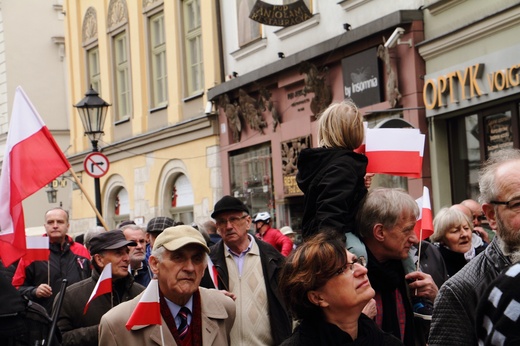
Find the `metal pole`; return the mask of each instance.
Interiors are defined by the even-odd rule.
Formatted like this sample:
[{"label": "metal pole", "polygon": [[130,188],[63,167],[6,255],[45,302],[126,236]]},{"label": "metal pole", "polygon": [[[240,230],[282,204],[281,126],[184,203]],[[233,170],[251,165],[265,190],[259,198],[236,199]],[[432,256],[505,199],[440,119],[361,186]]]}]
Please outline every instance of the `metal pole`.
[{"label": "metal pole", "polygon": [[[100,179],[98,178],[94,178],[95,192],[95,199],[96,209],[100,212],[98,213],[102,216],[101,192],[100,185]],[[98,144],[97,140],[92,140],[93,152],[99,152],[97,142]],[[102,226],[103,228],[103,224],[101,221],[99,217],[97,217],[97,226]]]}]

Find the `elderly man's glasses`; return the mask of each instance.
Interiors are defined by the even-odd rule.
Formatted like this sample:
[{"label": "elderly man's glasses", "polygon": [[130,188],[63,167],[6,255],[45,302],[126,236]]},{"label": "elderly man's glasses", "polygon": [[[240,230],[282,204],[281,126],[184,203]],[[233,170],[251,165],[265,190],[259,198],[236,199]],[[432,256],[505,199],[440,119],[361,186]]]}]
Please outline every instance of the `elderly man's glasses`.
[{"label": "elderly man's glasses", "polygon": [[233,216],[226,219],[216,219],[216,225],[220,227],[225,226],[226,226],[228,222],[232,224],[234,226],[238,225],[240,221],[247,217],[249,215],[244,215],[240,217]]},{"label": "elderly man's glasses", "polygon": [[366,267],[366,259],[363,257],[358,257],[360,258],[356,258],[351,262],[347,262],[344,266],[337,270],[335,274],[337,275],[341,275],[342,274],[348,269],[353,272],[354,270],[354,265],[357,264],[363,266],[361,267]]},{"label": "elderly man's glasses", "polygon": [[504,205],[509,209],[515,212],[520,212],[520,198],[517,197],[508,201],[491,201],[488,203],[492,204],[499,205]]}]

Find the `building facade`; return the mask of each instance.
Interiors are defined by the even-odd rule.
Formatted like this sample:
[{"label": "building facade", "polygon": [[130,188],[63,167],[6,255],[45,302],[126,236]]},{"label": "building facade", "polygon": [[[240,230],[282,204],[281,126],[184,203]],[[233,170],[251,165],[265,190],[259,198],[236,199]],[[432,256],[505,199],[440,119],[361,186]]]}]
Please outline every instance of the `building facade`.
[{"label": "building facade", "polygon": [[[316,146],[316,119],[320,112],[332,102],[339,102],[348,97],[357,103],[370,127],[415,127],[428,136],[422,93],[424,82],[424,64],[415,46],[424,40],[423,13],[417,1],[395,3],[386,1],[286,1],[278,7],[265,7],[265,2],[241,0],[221,0],[221,7],[224,69],[227,81],[208,90],[208,97],[217,105],[220,134],[220,153],[222,165],[223,192],[242,199],[253,212],[268,211],[274,215],[278,227],[290,225],[296,230],[300,230],[303,211],[303,196],[295,181],[297,156],[303,148]],[[416,199],[422,194],[423,187],[431,184],[428,149],[425,148],[422,178],[409,179],[402,177],[379,175],[372,185],[406,188]]]},{"label": "building facade", "polygon": [[70,87],[69,108],[71,115],[71,147],[69,159],[76,172],[82,172],[85,191],[74,191],[72,202],[72,218],[76,228],[86,230],[95,226],[95,215],[86,198],[86,192],[94,199],[94,179],[84,172],[83,159],[92,150],[74,105],[82,99],[89,86],[96,90],[102,98],[110,104],[104,129],[104,134],[99,143],[100,150],[108,159],[111,168],[100,179],[103,216],[109,228],[114,228],[123,220],[134,220],[139,224],[145,224],[154,216],[169,216],[186,224],[205,221],[221,191],[219,144],[217,116],[211,104],[207,103],[206,89],[222,81],[219,59],[219,41],[217,33],[217,2],[210,0],[164,1],[160,0],[133,1],[117,0],[66,0],[64,4],[66,15],[66,51]]},{"label": "building facade", "polygon": [[425,40],[417,47],[426,64],[426,74],[423,95],[431,137],[432,179],[434,207],[438,208],[470,198],[477,199],[479,194],[478,181],[478,170],[485,159],[494,152],[503,148],[520,148],[519,129],[520,62],[518,56],[520,52],[520,1],[501,0],[490,2],[478,0],[466,1],[438,1],[426,7],[424,12]]},{"label": "building facade", "polygon": [[[68,153],[70,139],[69,135],[68,82],[66,78],[66,68],[64,42],[64,17],[61,0],[0,0],[0,7],[0,156],[4,155],[5,147],[16,87],[21,86],[45,123],[63,152]],[[44,188],[23,201],[26,231],[28,235],[40,235],[44,233],[44,214],[48,209],[61,206],[66,209],[70,209],[73,186],[67,173],[53,181],[52,188],[58,192],[55,201],[49,202],[46,191],[50,188]]]}]

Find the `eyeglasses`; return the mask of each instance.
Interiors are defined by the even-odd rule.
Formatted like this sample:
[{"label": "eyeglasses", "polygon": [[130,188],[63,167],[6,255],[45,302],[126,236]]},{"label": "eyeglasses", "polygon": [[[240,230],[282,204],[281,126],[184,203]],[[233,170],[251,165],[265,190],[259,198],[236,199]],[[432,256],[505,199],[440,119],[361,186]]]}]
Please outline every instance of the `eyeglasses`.
[{"label": "eyeglasses", "polygon": [[352,262],[348,262],[343,266],[335,272],[335,275],[340,275],[342,274],[348,269],[353,272],[354,270],[354,265],[357,264],[363,266],[361,267],[366,267],[367,262],[366,261],[365,257],[361,257],[357,258],[354,258]]},{"label": "eyeglasses", "polygon": [[232,224],[234,226],[238,225],[240,221],[247,217],[249,215],[244,215],[240,217],[233,216],[227,219],[216,219],[216,225],[219,227],[226,226],[228,222]]},{"label": "eyeglasses", "polygon": [[504,205],[509,209],[517,213],[520,212],[520,198],[517,197],[513,199],[508,201],[491,201],[488,203],[492,204],[499,205]]}]

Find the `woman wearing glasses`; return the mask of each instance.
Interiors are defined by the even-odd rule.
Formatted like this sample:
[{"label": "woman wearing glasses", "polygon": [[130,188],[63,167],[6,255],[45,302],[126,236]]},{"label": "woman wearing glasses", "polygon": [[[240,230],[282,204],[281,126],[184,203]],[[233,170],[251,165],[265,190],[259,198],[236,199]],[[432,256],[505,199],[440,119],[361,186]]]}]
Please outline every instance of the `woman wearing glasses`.
[{"label": "woman wearing glasses", "polygon": [[368,279],[364,260],[359,260],[352,254],[344,249],[344,244],[331,232],[320,232],[307,240],[289,255],[281,272],[279,287],[280,292],[286,304],[299,324],[291,337],[284,341],[282,346],[329,345],[402,345],[401,341],[391,335],[380,330],[374,322],[362,313],[363,308],[376,295]]},{"label": "woman wearing glasses", "polygon": [[434,228],[434,232],[430,238],[433,243],[438,246],[445,263],[448,275],[452,276],[465,266],[468,262],[485,249],[488,243],[482,243],[482,240],[476,248],[472,242],[473,234],[473,224],[466,214],[459,209],[453,207],[449,208],[444,208],[439,211],[435,217],[433,222]]}]

